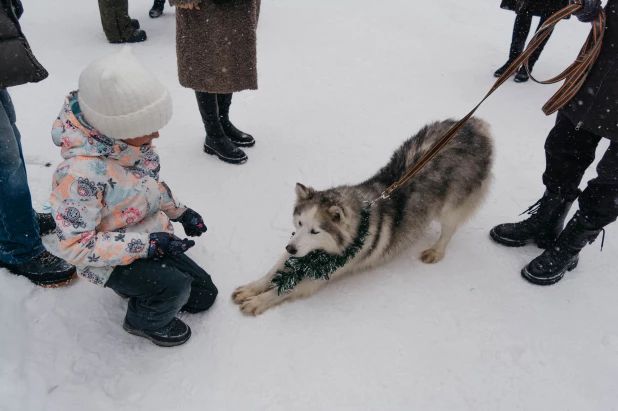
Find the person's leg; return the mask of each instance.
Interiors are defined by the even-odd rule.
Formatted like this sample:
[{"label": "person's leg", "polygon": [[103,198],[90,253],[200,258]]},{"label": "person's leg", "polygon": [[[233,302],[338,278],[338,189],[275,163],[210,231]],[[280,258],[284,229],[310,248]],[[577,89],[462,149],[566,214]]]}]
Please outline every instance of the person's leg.
[{"label": "person's leg", "polygon": [[250,135],[236,128],[231,122],[229,117],[230,107],[231,107],[233,94],[231,92],[226,94],[217,94],[217,99],[219,110],[219,116],[222,127],[225,133],[236,146],[241,147],[251,147],[255,145],[255,139]]},{"label": "person's leg", "polygon": [[173,256],[165,260],[167,263],[180,271],[190,276],[193,280],[191,284],[191,290],[189,298],[187,302],[182,309],[187,312],[194,313],[205,311],[209,309],[214,304],[218,291],[209,274],[208,274],[189,257],[184,254],[179,256]]},{"label": "person's leg", "polygon": [[524,49],[531,27],[533,15],[527,11],[518,12],[514,25],[509,56],[509,60],[513,61],[520,56]]},{"label": "person's leg", "polygon": [[[530,56],[528,60],[528,67],[531,73],[539,58],[553,31],[549,35]],[[523,64],[515,77],[515,81],[520,83],[525,82],[529,80],[529,76],[528,72]],[[535,32],[537,32],[545,22],[548,17],[541,17],[539,24]]]},{"label": "person's leg", "polygon": [[[598,177],[590,181],[587,188],[580,197],[580,209],[568,223],[559,236],[546,251],[523,268],[522,275],[526,280],[539,285],[550,285],[560,281],[567,272],[576,268],[579,261],[579,254],[582,249],[597,238],[604,226],[616,220],[618,216],[618,143],[612,142],[597,167]],[[565,195],[574,195],[586,169],[594,160],[596,148],[601,138],[593,133],[581,130],[577,132],[571,122],[566,119],[565,132],[560,136],[550,136],[546,144],[547,166],[543,178],[548,190]]]},{"label": "person's leg", "polygon": [[597,166],[597,177],[589,181],[587,187],[580,197],[579,201],[580,211],[588,222],[595,228],[600,229],[616,221],[618,214],[618,142],[612,142]]},{"label": "person's leg", "polygon": [[164,260],[145,259],[136,261],[129,265],[116,267],[112,273],[105,286],[114,290],[129,298],[128,308],[125,321],[132,328],[144,331],[155,331],[171,323],[180,309],[189,300],[192,278],[175,268]]},{"label": "person's leg", "polygon": [[612,142],[597,167],[597,177],[591,180],[579,199],[580,209],[571,220],[552,247],[547,249],[543,254],[532,261],[522,270],[522,275],[530,282],[541,285],[549,285],[560,281],[567,272],[576,268],[578,264],[580,251],[588,244],[594,241],[602,231],[605,226],[615,221],[618,216],[618,143]]},{"label": "person's leg", "polygon": [[108,41],[114,43],[126,41],[132,36],[134,29],[128,13],[128,0],[98,0],[102,25]]},{"label": "person's leg", "polygon": [[515,247],[533,243],[544,249],[559,236],[563,229],[565,220],[572,204],[579,195],[578,188],[585,171],[594,160],[595,150],[601,137],[583,130],[577,131],[571,121],[560,111],[557,116],[555,126],[550,132],[545,143],[546,159],[546,169],[543,175],[543,181],[547,189],[543,197],[527,211],[531,216],[522,222],[501,224],[495,227],[490,231],[490,235],[493,240],[502,245]]},{"label": "person's leg", "polygon": [[[553,33],[553,30],[549,35],[532,54],[529,59],[529,67],[531,71],[538,60],[543,50],[549,39]],[[542,16],[535,32],[537,32],[547,20],[549,16]]]},{"label": "person's leg", "polygon": [[495,77],[499,77],[506,71],[513,61],[514,61],[520,56],[524,49],[527,38],[531,27],[532,19],[532,14],[523,10],[522,12],[518,13],[515,20],[512,35],[512,39],[510,48],[509,57],[506,63],[494,73]]},{"label": "person's leg", "polygon": [[152,18],[156,18],[160,17],[163,13],[164,8],[165,4],[165,0],[154,0],[153,6],[149,12],[149,16]]},{"label": "person's leg", "polygon": [[247,157],[245,153],[233,143],[224,131],[221,122],[217,94],[197,91],[195,92],[200,113],[207,134],[204,146],[204,151],[209,154],[216,155],[223,161],[233,164],[241,164],[247,161]]},{"label": "person's leg", "polygon": [[32,207],[32,202],[28,184],[24,159],[20,139],[20,134],[16,126],[15,112],[8,92],[0,88],[0,247],[0,260],[8,264],[19,264],[27,262],[46,251],[39,236],[39,230]]},{"label": "person's leg", "polygon": [[556,125],[550,132],[545,142],[546,168],[543,177],[543,182],[549,191],[567,197],[577,196],[579,186],[586,170],[594,161],[596,149],[602,137],[582,129],[576,130],[574,125],[560,110],[557,116]]}]

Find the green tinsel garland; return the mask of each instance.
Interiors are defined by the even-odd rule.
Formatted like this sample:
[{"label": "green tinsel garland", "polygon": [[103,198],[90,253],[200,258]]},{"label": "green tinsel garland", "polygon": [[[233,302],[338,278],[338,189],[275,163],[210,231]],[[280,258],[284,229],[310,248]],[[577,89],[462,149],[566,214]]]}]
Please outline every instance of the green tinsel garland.
[{"label": "green tinsel garland", "polygon": [[314,280],[329,280],[331,275],[338,269],[347,264],[362,248],[369,231],[370,215],[370,206],[365,204],[361,209],[361,213],[357,237],[347,249],[340,255],[329,254],[322,250],[315,250],[302,257],[292,257],[288,258],[284,265],[284,270],[278,270],[271,283],[277,287],[278,294],[290,292],[304,277]]}]

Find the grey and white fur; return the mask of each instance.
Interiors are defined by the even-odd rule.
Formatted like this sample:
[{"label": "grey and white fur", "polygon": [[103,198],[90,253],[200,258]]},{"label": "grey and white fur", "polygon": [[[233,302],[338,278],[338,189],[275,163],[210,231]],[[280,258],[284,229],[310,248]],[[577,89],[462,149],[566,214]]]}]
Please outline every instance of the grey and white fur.
[{"label": "grey and white fur", "polygon": [[[369,232],[362,248],[350,262],[331,276],[331,281],[346,274],[382,264],[414,243],[435,219],[441,224],[441,235],[434,245],[419,256],[424,263],[436,263],[443,259],[446,248],[455,232],[478,208],[485,196],[490,182],[493,159],[493,145],[488,123],[473,117],[439,153],[413,178],[393,193],[390,198],[376,202],[371,209]],[[271,282],[277,271],[283,268],[283,264],[291,255],[301,257],[316,249],[322,249],[329,253],[342,254],[357,235],[361,207],[364,202],[377,198],[386,188],[399,179],[456,123],[453,119],[427,125],[395,151],[389,163],[370,179],[358,185],[336,187],[321,192],[300,184],[296,185],[297,200],[293,216],[296,230],[286,248],[286,252],[272,269],[263,277],[249,284],[237,288],[232,297],[244,314],[258,315],[282,302],[310,296],[329,281],[305,279],[289,293],[278,295]]]}]

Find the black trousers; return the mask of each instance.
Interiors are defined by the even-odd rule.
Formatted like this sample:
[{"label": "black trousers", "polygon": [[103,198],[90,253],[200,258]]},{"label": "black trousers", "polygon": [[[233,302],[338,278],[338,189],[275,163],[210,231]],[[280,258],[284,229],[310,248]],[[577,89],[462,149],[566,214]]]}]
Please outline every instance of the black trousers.
[{"label": "black trousers", "polygon": [[[531,28],[533,16],[529,11],[518,12],[514,25],[512,37],[512,41],[510,49],[509,60],[512,61],[521,55],[525,47],[527,38]],[[530,57],[528,62],[531,70],[537,61],[551,34],[550,34]],[[542,16],[538,25],[536,31],[541,27],[550,16]]]},{"label": "black trousers", "polygon": [[[545,143],[546,161],[546,169],[543,175],[543,181],[547,189],[557,194],[573,198],[577,196],[579,185],[587,168],[591,165],[595,158],[595,151],[602,137],[586,130],[575,130],[575,125],[559,110],[554,128],[550,132]],[[598,164],[597,169],[597,177],[589,181],[587,187],[579,198],[580,210],[589,222],[599,229],[615,221],[618,216],[618,142],[612,142]]]},{"label": "black trousers", "polygon": [[133,28],[131,24],[131,19],[128,13],[128,0],[98,0],[102,25],[108,41],[113,42],[118,42],[123,41],[129,38],[133,32]]},{"label": "black trousers", "polygon": [[149,259],[137,260],[129,265],[116,267],[112,273],[105,286],[124,294],[130,296],[125,320],[130,326],[143,330],[156,330],[168,324],[181,309],[194,313],[208,310],[214,304],[218,291],[208,274],[186,255],[160,259]]}]

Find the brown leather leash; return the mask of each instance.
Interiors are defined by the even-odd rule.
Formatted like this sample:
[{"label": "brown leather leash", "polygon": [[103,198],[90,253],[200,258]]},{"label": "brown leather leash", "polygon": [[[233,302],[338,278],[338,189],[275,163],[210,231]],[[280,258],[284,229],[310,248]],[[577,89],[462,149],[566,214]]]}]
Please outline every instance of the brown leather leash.
[{"label": "brown leather leash", "polygon": [[530,73],[528,62],[529,57],[551,34],[558,22],[574,13],[583,7],[583,0],[574,0],[574,2],[550,17],[536,33],[524,51],[508,68],[498,79],[490,90],[480,102],[463,118],[452,127],[428,152],[424,154],[414,166],[408,170],[404,176],[390,186],[377,198],[369,204],[373,205],[379,200],[389,198],[394,191],[401,187],[421,170],[431,159],[437,155],[466,123],[487,99],[492,94],[517,71],[519,67],[523,64],[533,81],[542,84],[552,84],[565,80],[563,85],[543,107],[543,112],[547,115],[551,115],[567,104],[575,95],[583,85],[600,52],[605,29],[605,13],[603,9],[597,19],[591,23],[592,29],[576,60],[560,74],[546,81],[538,81]]}]

